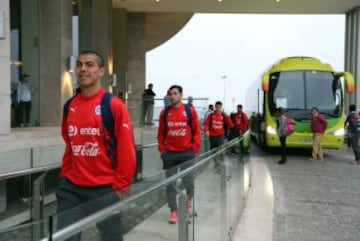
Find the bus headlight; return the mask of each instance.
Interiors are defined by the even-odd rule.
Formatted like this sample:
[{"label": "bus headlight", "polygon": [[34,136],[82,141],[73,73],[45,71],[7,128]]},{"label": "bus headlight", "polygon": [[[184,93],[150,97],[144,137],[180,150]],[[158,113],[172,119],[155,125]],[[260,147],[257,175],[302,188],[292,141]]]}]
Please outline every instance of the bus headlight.
[{"label": "bus headlight", "polygon": [[345,129],[343,128],[339,128],[341,129],[338,129],[329,133],[332,135],[337,136],[343,136],[345,133]]},{"label": "bus headlight", "polygon": [[268,134],[276,135],[277,133],[276,129],[273,127],[269,126],[268,125],[266,129]]}]

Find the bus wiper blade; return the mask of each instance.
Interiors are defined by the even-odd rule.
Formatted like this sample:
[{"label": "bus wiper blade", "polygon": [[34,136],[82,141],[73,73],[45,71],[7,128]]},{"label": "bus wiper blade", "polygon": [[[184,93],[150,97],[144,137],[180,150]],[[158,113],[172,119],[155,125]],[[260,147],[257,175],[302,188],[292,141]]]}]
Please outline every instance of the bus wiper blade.
[{"label": "bus wiper blade", "polygon": [[[286,108],[286,111],[293,110],[307,110],[309,109],[300,108]],[[309,110],[309,111],[310,111],[311,110]]]},{"label": "bus wiper blade", "polygon": [[338,115],[326,112],[318,112],[321,114],[326,115],[324,116],[334,117],[338,117]]}]

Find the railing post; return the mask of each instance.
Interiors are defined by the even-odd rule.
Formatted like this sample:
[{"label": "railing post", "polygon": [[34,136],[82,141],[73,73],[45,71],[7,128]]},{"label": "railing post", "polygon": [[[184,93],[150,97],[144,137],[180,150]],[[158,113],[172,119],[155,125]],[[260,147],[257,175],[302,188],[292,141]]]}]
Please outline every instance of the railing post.
[{"label": "railing post", "polygon": [[48,231],[49,231],[48,234],[49,232],[48,236],[48,238],[49,236],[48,241],[52,241],[53,229],[53,217],[55,216],[50,215],[52,216],[49,216]]},{"label": "railing post", "polygon": [[33,223],[34,221],[33,227],[32,240],[36,241],[41,239],[43,237],[44,231],[44,224],[40,222],[39,223],[35,222],[38,221],[42,219],[43,217],[44,191],[44,187],[43,180],[47,174],[49,172],[45,172],[42,174],[37,178],[33,181],[33,189],[31,205],[31,219]]},{"label": "railing post", "polygon": [[135,146],[136,154],[136,170],[135,181],[137,182],[141,180],[142,180],[143,176],[143,148],[141,144],[139,144]]},{"label": "railing post", "polygon": [[188,241],[189,239],[189,229],[188,224],[189,226],[189,215],[187,209],[187,203],[188,197],[185,190],[181,187],[183,187],[182,179],[178,179],[175,183],[169,185],[175,185],[176,190],[179,195],[178,204],[178,241]]},{"label": "railing post", "polygon": [[226,170],[226,166],[223,159],[223,161],[219,163],[220,181],[220,192],[221,212],[221,239],[225,241],[225,237],[229,237],[229,232],[227,231],[228,227],[228,212],[227,214],[228,209],[228,205],[227,200],[228,202],[227,193],[227,185],[228,177],[227,175],[228,171]]},{"label": "railing post", "polygon": [[180,191],[178,188],[179,192],[179,196],[178,215],[178,241],[188,241],[189,235],[189,226],[188,228],[189,222],[189,216],[187,210],[187,203],[188,197],[185,193],[185,191]]}]

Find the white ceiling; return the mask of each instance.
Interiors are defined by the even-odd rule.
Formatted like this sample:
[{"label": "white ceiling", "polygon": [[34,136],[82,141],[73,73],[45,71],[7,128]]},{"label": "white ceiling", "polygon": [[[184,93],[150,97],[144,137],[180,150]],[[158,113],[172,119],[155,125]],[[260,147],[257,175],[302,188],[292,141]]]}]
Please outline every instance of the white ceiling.
[{"label": "white ceiling", "polygon": [[187,12],[210,13],[272,13],[295,14],[340,14],[345,13],[354,8],[360,5],[360,0],[280,0],[280,2],[276,2],[275,0],[222,0],[222,2],[218,2],[218,0],[161,0],[157,2],[154,0],[113,0],[113,6],[116,8],[125,8],[129,11],[144,12]]}]

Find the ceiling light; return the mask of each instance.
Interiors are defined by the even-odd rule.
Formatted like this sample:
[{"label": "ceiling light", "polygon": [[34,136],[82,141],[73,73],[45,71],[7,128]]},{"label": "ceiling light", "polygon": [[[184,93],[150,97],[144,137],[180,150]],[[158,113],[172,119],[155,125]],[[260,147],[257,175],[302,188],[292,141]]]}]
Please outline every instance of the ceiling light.
[{"label": "ceiling light", "polygon": [[155,0],[155,2],[160,2],[160,0]]}]

